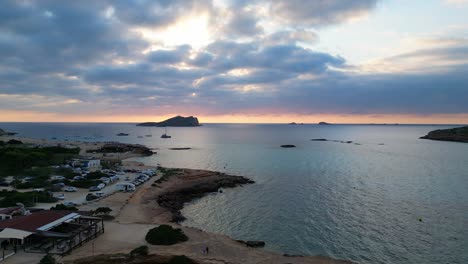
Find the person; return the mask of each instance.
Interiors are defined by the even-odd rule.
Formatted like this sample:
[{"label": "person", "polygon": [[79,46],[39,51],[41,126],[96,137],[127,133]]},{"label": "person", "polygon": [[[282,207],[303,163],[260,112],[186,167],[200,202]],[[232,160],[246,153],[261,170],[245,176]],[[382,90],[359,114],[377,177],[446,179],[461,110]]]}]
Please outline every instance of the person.
[{"label": "person", "polygon": [[207,245],[206,250],[206,254],[209,254],[209,249]]}]

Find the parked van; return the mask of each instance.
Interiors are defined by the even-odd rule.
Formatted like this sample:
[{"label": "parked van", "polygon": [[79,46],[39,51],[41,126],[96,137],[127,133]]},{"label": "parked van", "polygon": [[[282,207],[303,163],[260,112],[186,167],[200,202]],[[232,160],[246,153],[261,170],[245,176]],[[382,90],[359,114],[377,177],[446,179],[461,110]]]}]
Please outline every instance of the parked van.
[{"label": "parked van", "polygon": [[134,184],[126,182],[121,182],[123,183],[117,183],[116,186],[116,190],[119,191],[128,192],[132,192],[136,190],[136,188]]}]

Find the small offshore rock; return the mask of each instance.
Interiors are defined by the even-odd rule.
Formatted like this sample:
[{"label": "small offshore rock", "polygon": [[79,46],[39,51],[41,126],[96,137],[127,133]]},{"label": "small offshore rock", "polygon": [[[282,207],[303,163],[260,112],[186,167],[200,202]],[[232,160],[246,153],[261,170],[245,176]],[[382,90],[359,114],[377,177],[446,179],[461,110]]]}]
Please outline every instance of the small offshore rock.
[{"label": "small offshore rock", "polygon": [[261,248],[265,246],[265,242],[263,241],[249,241],[239,240],[235,240],[238,242],[248,247],[257,248]]}]

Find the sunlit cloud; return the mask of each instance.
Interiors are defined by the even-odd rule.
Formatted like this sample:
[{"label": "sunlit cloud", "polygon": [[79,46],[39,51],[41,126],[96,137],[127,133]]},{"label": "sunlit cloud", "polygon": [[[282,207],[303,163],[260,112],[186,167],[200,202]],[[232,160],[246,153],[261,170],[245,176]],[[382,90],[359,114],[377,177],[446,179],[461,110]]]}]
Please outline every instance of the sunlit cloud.
[{"label": "sunlit cloud", "polygon": [[[334,0],[304,1],[231,0],[115,1],[4,1],[0,14],[0,120],[69,121],[139,121],[169,117],[175,114],[197,115],[208,122],[228,121],[237,122],[316,122],[324,119],[334,122],[370,122],[379,118],[396,122],[439,122],[461,120],[468,112],[468,42],[466,33],[468,22],[466,1],[432,1],[427,3],[409,2],[403,8],[398,2],[371,0],[342,1]],[[421,23],[424,19],[429,13],[431,19]]]},{"label": "sunlit cloud", "polygon": [[192,16],[182,18],[174,24],[162,29],[149,27],[137,28],[133,30],[142,34],[143,38],[153,43],[161,43],[166,46],[175,46],[187,44],[195,48],[200,48],[207,45],[213,40],[209,28],[209,18],[207,14],[199,14]]}]

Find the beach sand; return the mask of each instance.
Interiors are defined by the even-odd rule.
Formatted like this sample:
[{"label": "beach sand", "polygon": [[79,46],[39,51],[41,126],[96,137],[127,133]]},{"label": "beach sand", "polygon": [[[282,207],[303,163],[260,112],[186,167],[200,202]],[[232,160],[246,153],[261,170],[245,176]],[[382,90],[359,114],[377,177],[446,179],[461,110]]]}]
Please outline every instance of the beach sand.
[{"label": "beach sand", "polygon": [[[119,193],[102,200],[99,204],[95,204],[91,206],[108,206],[112,208],[116,217],[114,221],[105,223],[105,233],[92,242],[76,250],[69,256],[62,258],[67,263],[73,263],[73,260],[84,257],[102,254],[127,253],[140,245],[149,245],[150,253],[164,255],[185,255],[202,263],[290,263],[352,263],[319,256],[297,257],[288,257],[261,249],[249,248],[224,235],[211,233],[194,228],[186,227],[170,222],[172,215],[168,210],[159,206],[156,201],[158,195],[185,187],[189,187],[201,182],[208,181],[215,176],[217,172],[183,169],[181,175],[170,177],[168,181],[160,184],[160,188],[150,186],[155,180],[151,180],[140,186],[134,194]],[[155,246],[147,244],[144,239],[148,230],[160,224],[168,224],[181,229],[190,239],[186,242],[170,246]],[[208,246],[210,250],[209,255],[203,254],[203,248]],[[92,208],[81,207],[85,209],[94,209]]]}]

